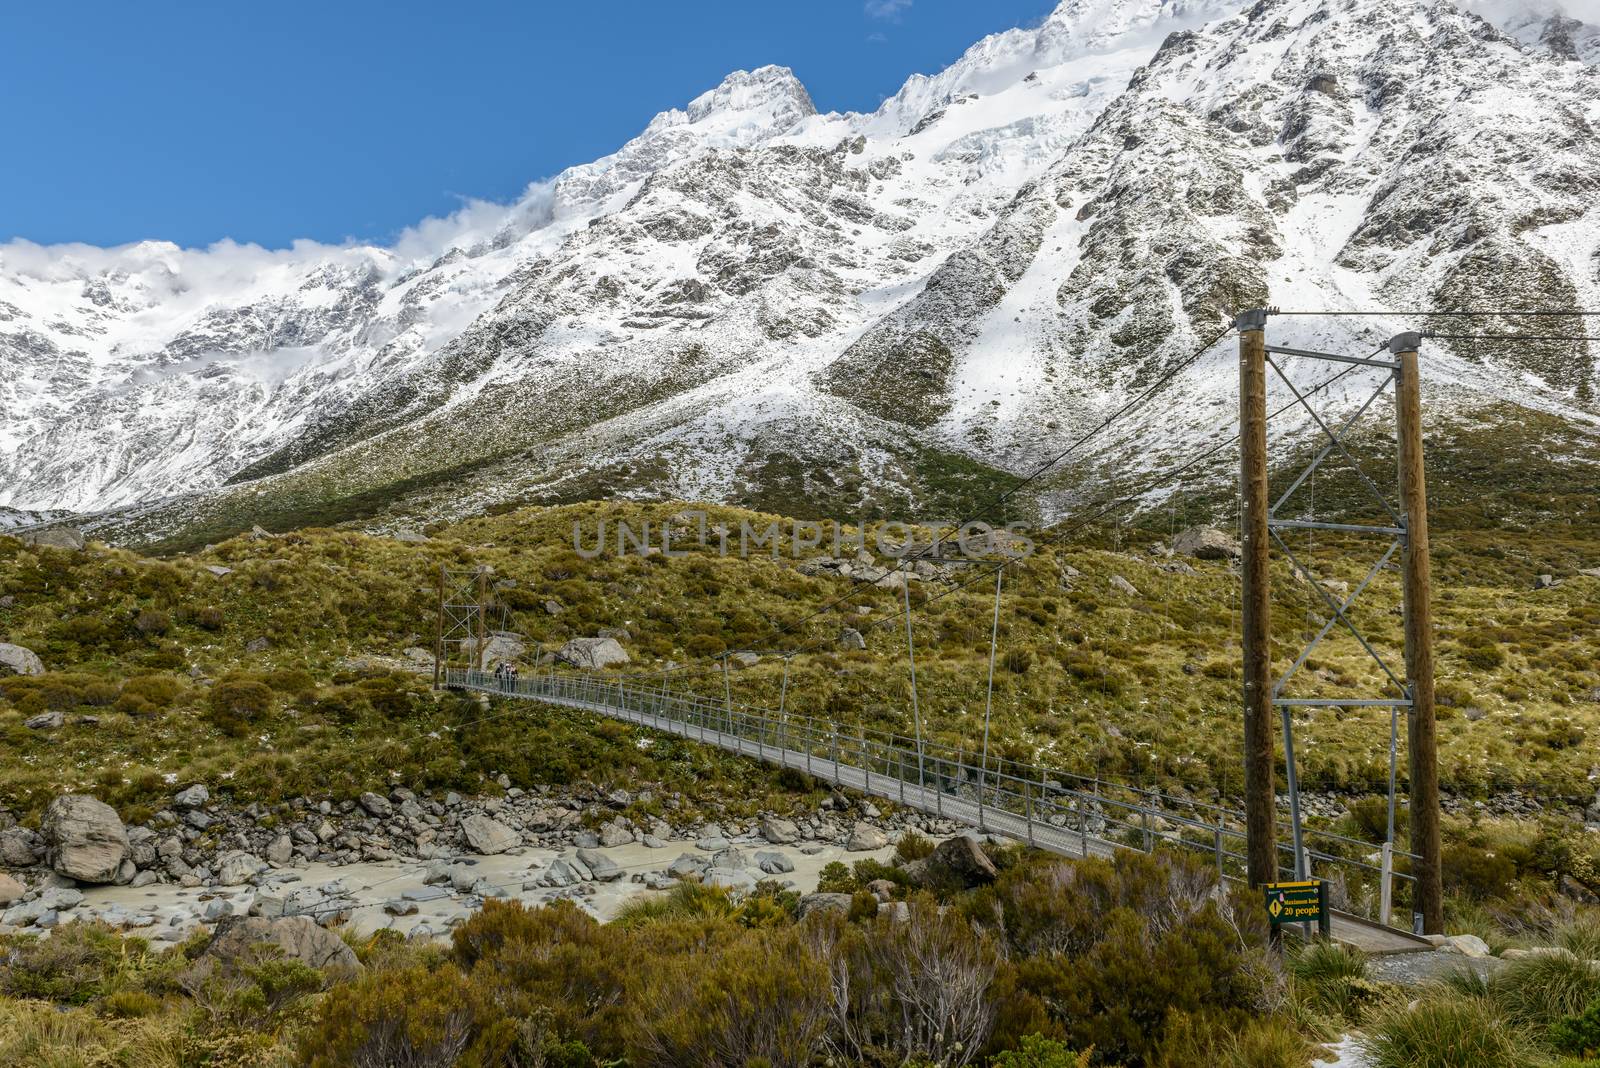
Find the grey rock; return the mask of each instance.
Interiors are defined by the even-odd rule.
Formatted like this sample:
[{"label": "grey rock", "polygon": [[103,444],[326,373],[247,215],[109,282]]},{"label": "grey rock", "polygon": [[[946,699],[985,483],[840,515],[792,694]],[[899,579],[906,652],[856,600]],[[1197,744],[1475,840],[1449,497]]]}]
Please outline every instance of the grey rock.
[{"label": "grey rock", "polygon": [[204,784],[196,783],[176,793],[173,798],[173,806],[184,809],[194,809],[202,807],[208,802],[210,797],[208,788]]},{"label": "grey rock", "polygon": [[858,629],[850,627],[843,627],[840,632],[837,641],[839,648],[847,650],[866,650],[866,643],[864,637]]},{"label": "grey rock", "polygon": [[611,858],[594,850],[579,849],[576,857],[589,869],[593,879],[602,882],[610,882],[620,880],[626,873]]},{"label": "grey rock", "polygon": [[773,875],[790,873],[794,871],[793,862],[783,854],[775,851],[758,851],[755,855],[755,861],[761,871],[765,874]]},{"label": "grey rock", "polygon": [[792,821],[776,817],[769,817],[761,823],[760,832],[762,837],[768,842],[775,845],[786,845],[795,843],[799,837],[799,830]]},{"label": "grey rock", "polygon": [[260,859],[247,852],[241,851],[233,851],[223,855],[218,861],[217,880],[222,886],[236,886],[246,884],[265,867]]},{"label": "grey rock", "polygon": [[393,806],[387,798],[372,792],[363,792],[359,798],[359,804],[367,813],[375,818],[383,819],[392,816]]},{"label": "grey rock", "polygon": [[401,897],[408,901],[421,903],[449,898],[449,893],[439,886],[424,886],[424,887],[408,889],[402,892]]},{"label": "grey rock", "polygon": [[715,867],[707,870],[703,877],[704,884],[713,888],[730,890],[739,893],[747,893],[755,889],[757,880],[747,872],[740,870]]},{"label": "grey rock", "polygon": [[491,855],[505,852],[521,844],[521,836],[503,824],[487,815],[475,814],[462,819],[461,828],[471,850],[482,855]]},{"label": "grey rock", "polygon": [[588,638],[575,638],[566,642],[555,656],[560,661],[587,670],[594,670],[614,665],[630,663],[631,657],[614,638],[606,637]]},{"label": "grey rock", "polygon": [[247,653],[257,653],[267,651],[271,646],[271,640],[264,636],[259,636],[246,643],[244,648]]},{"label": "grey rock", "polygon": [[54,799],[47,808],[39,830],[46,844],[46,856],[53,870],[62,875],[87,883],[111,883],[117,879],[123,860],[128,856],[130,849],[126,832],[114,809],[97,799],[86,795],[64,795]]},{"label": "grey rock", "polygon": [[21,881],[6,873],[0,873],[0,906],[9,906],[20,900],[26,892],[26,888]]},{"label": "grey rock", "polygon": [[42,661],[33,651],[25,647],[9,643],[0,643],[0,675],[11,675],[34,676],[42,674],[45,670]]},{"label": "grey rock", "polygon": [[64,887],[51,887],[41,893],[39,899],[45,908],[53,910],[65,910],[74,908],[83,902],[83,894],[76,889]]},{"label": "grey rock", "polygon": [[57,729],[63,726],[65,722],[65,714],[60,711],[50,711],[27,718],[23,723],[26,728],[37,730],[48,730]]},{"label": "grey rock", "polygon": [[33,832],[17,826],[0,832],[0,865],[15,868],[29,867],[40,862],[43,855],[42,845]]},{"label": "grey rock", "polygon": [[840,893],[827,893],[819,892],[802,896],[799,903],[799,913],[801,920],[813,913],[827,911],[834,911],[847,914],[851,906],[851,895]]},{"label": "grey rock", "polygon": [[610,848],[631,844],[634,840],[633,832],[624,827],[620,821],[609,821],[601,826],[599,834],[599,846]]},{"label": "grey rock", "polygon": [[668,875],[681,879],[701,876],[709,865],[706,858],[686,853],[679,856],[667,869]]},{"label": "grey rock", "polygon": [[889,845],[888,837],[882,829],[865,822],[856,822],[845,845],[846,850],[855,852],[879,850]]},{"label": "grey rock", "polygon": [[559,858],[551,862],[550,866],[536,881],[541,887],[552,888],[562,888],[572,886],[583,880],[570,862]]},{"label": "grey rock", "polygon": [[413,900],[402,898],[400,899],[391,899],[385,902],[383,906],[384,912],[390,915],[397,916],[413,915],[419,912],[419,905]]},{"label": "grey rock", "polygon": [[1210,527],[1196,526],[1182,531],[1173,540],[1172,550],[1174,554],[1208,560],[1222,560],[1239,558],[1241,550],[1238,541],[1222,530]]},{"label": "grey rock", "polygon": [[274,917],[226,917],[219,923],[216,934],[202,955],[200,960],[225,969],[254,959],[253,947],[262,944],[277,946],[283,956],[343,977],[352,977],[364,970],[353,951],[337,934],[302,916]]},{"label": "grey rock", "polygon": [[1131,596],[1138,596],[1138,590],[1125,578],[1118,574],[1113,574],[1109,580],[1109,584],[1118,591]]},{"label": "grey rock", "polygon": [[1550,574],[1541,574],[1536,577],[1533,587],[1536,590],[1551,589],[1560,583]]},{"label": "grey rock", "polygon": [[39,547],[62,549],[72,551],[82,551],[86,545],[86,538],[84,532],[76,527],[63,525],[50,527],[35,531],[22,532],[17,536],[26,544]]},{"label": "grey rock", "polygon": [[290,862],[293,856],[293,842],[290,836],[286,834],[279,834],[267,847],[265,853],[266,858],[272,865],[283,866]]},{"label": "grey rock", "polygon": [[744,852],[736,847],[731,846],[715,853],[711,859],[711,866],[716,868],[739,869],[747,867],[749,862]]}]

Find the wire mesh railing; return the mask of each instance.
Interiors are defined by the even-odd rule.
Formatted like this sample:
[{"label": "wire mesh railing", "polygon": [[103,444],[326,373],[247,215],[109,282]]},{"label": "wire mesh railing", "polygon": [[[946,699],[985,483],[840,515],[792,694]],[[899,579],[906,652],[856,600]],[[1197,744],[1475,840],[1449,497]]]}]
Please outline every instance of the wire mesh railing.
[{"label": "wire mesh railing", "polygon": [[[445,674],[447,686],[532,699],[602,713],[804,772],[813,777],[889,799],[918,810],[1069,855],[1106,855],[1116,849],[1178,848],[1207,856],[1225,880],[1245,878],[1246,836],[1243,813],[1213,803],[1099,777],[1057,771],[1011,761],[995,764],[974,763],[957,747],[860,726],[844,727],[835,722],[671,689],[668,682],[549,670],[514,679],[483,671],[449,667]],[[1414,855],[1310,826],[1305,835],[1306,870],[1329,881],[1332,904],[1341,911],[1387,924],[1391,910],[1413,901],[1415,880],[1406,869]],[[1279,844],[1281,878],[1295,877],[1292,846]]]}]

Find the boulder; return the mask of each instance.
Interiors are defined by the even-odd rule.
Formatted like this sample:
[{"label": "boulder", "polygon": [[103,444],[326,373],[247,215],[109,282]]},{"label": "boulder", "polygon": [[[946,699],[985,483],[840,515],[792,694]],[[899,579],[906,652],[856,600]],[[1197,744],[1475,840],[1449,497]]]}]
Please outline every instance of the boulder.
[{"label": "boulder", "polygon": [[32,676],[42,674],[45,670],[42,661],[33,651],[22,646],[6,643],[0,643],[0,675],[15,675]]},{"label": "boulder", "polygon": [[19,868],[28,867],[39,863],[42,858],[42,851],[34,833],[24,828],[18,827],[0,831],[0,864],[6,867]]},{"label": "boulder", "polygon": [[115,810],[93,797],[85,795],[64,795],[54,799],[47,808],[41,823],[40,832],[46,844],[46,859],[57,873],[83,882],[100,884],[114,882],[130,850],[127,834]]},{"label": "boulder", "polygon": [[388,799],[378,794],[371,792],[363,792],[359,798],[359,804],[366,813],[375,818],[383,819],[392,815],[393,807]]},{"label": "boulder", "polygon": [[1173,539],[1172,552],[1176,555],[1183,555],[1205,560],[1221,560],[1238,558],[1242,554],[1237,540],[1222,530],[1211,527],[1196,526],[1182,531]]},{"label": "boulder", "polygon": [[841,628],[836,644],[842,649],[849,650],[866,650],[866,643],[864,637],[858,629],[850,627]]},{"label": "boulder", "polygon": [[221,886],[237,886],[246,884],[263,869],[264,865],[257,857],[245,851],[232,851],[224,854],[219,860],[217,867],[217,881]]},{"label": "boulder", "polygon": [[834,911],[848,914],[852,902],[851,895],[842,893],[828,893],[818,892],[802,896],[799,902],[799,916],[802,920],[807,916],[816,912]]},{"label": "boulder", "polygon": [[754,890],[757,884],[755,877],[742,870],[723,868],[712,868],[707,870],[703,878],[703,883],[707,886],[718,889],[724,889],[738,893],[747,893]]},{"label": "boulder", "polygon": [[473,814],[462,820],[461,827],[470,849],[481,855],[491,855],[505,852],[522,844],[520,835],[493,818],[482,814]]},{"label": "boulder", "polygon": [[589,638],[574,638],[565,643],[556,655],[559,661],[584,669],[593,670],[617,664],[629,664],[631,657],[614,638],[604,637]]},{"label": "boulder", "polygon": [[997,877],[997,869],[976,840],[968,835],[960,835],[940,843],[929,856],[906,866],[907,872],[916,884],[933,887],[955,885],[969,888],[992,883]]},{"label": "boulder", "polygon": [[0,906],[9,906],[22,898],[26,891],[26,887],[16,878],[8,874],[0,873]]},{"label": "boulder", "polygon": [[37,730],[50,730],[57,729],[63,726],[65,722],[65,714],[58,710],[42,713],[28,718],[23,722],[26,728]]},{"label": "boulder", "polygon": [[757,665],[761,659],[759,655],[753,652],[745,651],[740,651],[730,655],[729,659],[736,665],[743,668],[749,668]]},{"label": "boulder", "polygon": [[623,870],[616,862],[606,855],[593,850],[577,850],[577,858],[589,869],[594,880],[604,882],[620,880],[625,874]]},{"label": "boulder", "polygon": [[856,822],[844,847],[848,851],[872,851],[884,848],[889,844],[888,837],[883,830],[867,822]]},{"label": "boulder", "polygon": [[757,851],[754,856],[755,861],[760,870],[765,874],[771,875],[792,873],[795,865],[782,853],[775,851]]},{"label": "boulder", "polygon": [[774,845],[786,845],[795,843],[798,839],[799,833],[797,826],[791,821],[777,817],[770,817],[761,824],[760,833],[767,842]]},{"label": "boulder", "polygon": [[266,858],[271,864],[281,867],[290,863],[293,856],[293,841],[288,834],[279,834],[267,847],[265,853]]},{"label": "boulder", "polygon": [[210,795],[207,787],[203,784],[196,783],[178,792],[173,798],[173,803],[175,807],[186,809],[196,809],[204,806],[209,800]]},{"label": "boulder", "polygon": [[1542,574],[1535,577],[1533,588],[1537,590],[1551,589],[1560,583],[1551,574]]},{"label": "boulder", "polygon": [[24,532],[17,536],[26,544],[38,547],[64,549],[72,551],[82,551],[86,545],[86,538],[83,531],[75,527],[63,525],[32,531]]},{"label": "boulder", "polygon": [[634,841],[633,833],[625,827],[618,821],[613,820],[602,824],[599,830],[598,840],[600,845],[609,848],[630,844]]},{"label": "boulder", "polygon": [[1131,596],[1138,596],[1138,590],[1126,578],[1119,574],[1113,574],[1108,582],[1113,588],[1122,593]]},{"label": "boulder", "polygon": [[[260,955],[278,955],[321,969],[341,978],[352,978],[364,970],[353,950],[334,932],[321,927],[313,920],[305,916],[265,917],[244,917],[232,916],[221,919],[215,935],[198,962],[202,966],[231,969],[240,964],[249,965]],[[276,947],[262,954],[258,946]]]},{"label": "boulder", "polygon": [[[493,632],[484,647],[483,670],[491,670],[498,664],[520,661],[526,655],[526,646],[519,636],[505,632]],[[475,639],[467,639],[462,642],[463,651],[470,657],[476,653],[477,643]]]},{"label": "boulder", "polygon": [[1480,937],[1468,934],[1462,934],[1448,937],[1440,947],[1441,952],[1458,953],[1468,957],[1479,958],[1484,958],[1492,956],[1490,948]]}]

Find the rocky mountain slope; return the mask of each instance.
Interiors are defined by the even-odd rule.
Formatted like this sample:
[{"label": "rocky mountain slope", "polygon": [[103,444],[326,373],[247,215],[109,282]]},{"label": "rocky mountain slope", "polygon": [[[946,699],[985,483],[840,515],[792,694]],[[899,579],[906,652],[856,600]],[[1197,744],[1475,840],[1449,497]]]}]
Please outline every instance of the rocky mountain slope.
[{"label": "rocky mountain slope", "polygon": [[[510,500],[658,493],[836,515],[903,507],[958,511],[964,498],[1053,453],[1226,327],[1231,308],[1268,300],[1289,309],[1600,306],[1600,89],[1591,28],[1559,15],[1497,27],[1442,0],[1398,8],[1371,0],[1266,0],[1240,12],[1220,0],[1067,0],[1041,26],[987,37],[939,75],[913,78],[874,114],[818,115],[794,75],[778,67],[737,73],[681,111],[667,111],[614,155],[535,185],[512,207],[475,206],[407,233],[393,248],[178,249],[153,243],[116,250],[0,245],[0,501],[21,507],[116,508],[101,531],[139,540],[365,517],[381,525],[462,514]],[[1465,414],[1508,400],[1593,434],[1597,372],[1586,344],[1430,343],[1428,381],[1435,403]],[[1157,466],[1232,432],[1233,362],[1225,339],[1142,414],[1085,456],[1099,472]],[[1450,323],[1392,319],[1276,318],[1275,338],[1322,347],[1365,348],[1394,330]],[[1090,470],[1075,465],[1034,503],[1050,514],[1065,508]],[[1370,383],[1357,374],[1330,393],[1333,405],[1352,404]],[[1526,324],[1485,318],[1470,329],[1501,333]],[[1540,321],[1549,333],[1580,333],[1571,319]],[[1324,372],[1290,366],[1303,383]]]}]

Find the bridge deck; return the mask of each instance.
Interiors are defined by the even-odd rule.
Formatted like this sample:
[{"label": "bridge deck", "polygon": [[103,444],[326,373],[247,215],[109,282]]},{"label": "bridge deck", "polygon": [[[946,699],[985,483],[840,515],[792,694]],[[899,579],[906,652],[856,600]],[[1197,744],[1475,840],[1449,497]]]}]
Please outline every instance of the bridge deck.
[{"label": "bridge deck", "polygon": [[[735,753],[804,772],[837,785],[888,799],[911,808],[1017,840],[1066,857],[1108,857],[1125,847],[1102,839],[1080,828],[1076,830],[992,805],[981,805],[978,800],[810,752],[787,748],[687,719],[582,696],[533,690],[526,681],[511,689],[488,677],[452,672],[452,687],[527,699],[591,712],[718,747]],[[1333,939],[1375,954],[1431,950],[1432,944],[1413,934],[1337,911],[1332,920]]]}]

